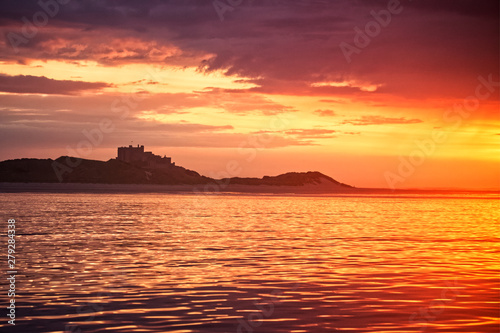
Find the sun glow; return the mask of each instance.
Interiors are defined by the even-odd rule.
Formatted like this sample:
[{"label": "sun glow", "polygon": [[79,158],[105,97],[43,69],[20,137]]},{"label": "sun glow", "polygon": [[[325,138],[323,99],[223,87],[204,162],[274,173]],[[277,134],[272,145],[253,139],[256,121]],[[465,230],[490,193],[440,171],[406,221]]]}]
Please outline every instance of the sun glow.
[{"label": "sun glow", "polygon": [[4,62],[0,63],[0,72],[11,76],[22,75],[44,76],[51,79],[60,80],[74,80],[88,82],[105,82],[112,85],[102,91],[107,92],[129,93],[139,91],[146,91],[152,93],[183,93],[191,91],[200,91],[208,87],[213,87],[225,89],[246,89],[255,87],[255,85],[239,78],[226,77],[222,72],[202,73],[193,67],[186,68],[170,66],[157,66],[146,64],[130,64],[118,66],[105,66],[93,61],[78,61],[74,62],[60,61],[33,61],[28,65],[15,64]]}]

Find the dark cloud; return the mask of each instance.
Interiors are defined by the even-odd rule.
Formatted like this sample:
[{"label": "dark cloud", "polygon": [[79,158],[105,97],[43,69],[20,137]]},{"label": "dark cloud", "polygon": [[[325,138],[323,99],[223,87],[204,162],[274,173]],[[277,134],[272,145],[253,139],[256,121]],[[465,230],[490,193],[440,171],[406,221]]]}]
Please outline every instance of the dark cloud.
[{"label": "dark cloud", "polygon": [[[311,84],[324,81],[353,80],[381,86],[374,94],[386,94],[415,99],[446,96],[462,98],[469,95],[477,76],[499,72],[498,27],[498,1],[446,0],[400,1],[404,9],[400,14],[393,16],[389,25],[381,30],[359,54],[353,54],[351,63],[347,62],[339,46],[341,42],[353,43],[356,34],[354,27],[364,28],[366,23],[373,20],[369,12],[384,10],[389,1],[347,0],[306,2],[247,1],[225,13],[225,21],[220,21],[211,1],[118,1],[114,0],[92,1],[73,0],[67,5],[61,6],[61,11],[24,46],[18,54],[14,54],[6,39],[0,53],[0,57],[7,61],[26,62],[33,59],[92,60],[107,65],[134,63],[150,63],[183,66],[197,66],[204,72],[222,71],[228,75],[250,78],[258,87],[251,91],[272,94],[374,95],[355,87],[324,87],[311,89]],[[10,31],[21,33],[21,16],[32,17],[33,13],[40,10],[37,1],[3,1],[0,17],[4,35]]]},{"label": "dark cloud", "polygon": [[[123,111],[115,112],[113,106],[116,101],[131,100],[129,95],[112,94],[94,95],[18,95],[10,94],[2,96],[2,107],[0,111],[0,140],[11,149],[29,144],[31,148],[57,149],[63,151],[69,146],[74,147],[87,138],[82,131],[92,131],[99,128],[99,123],[104,119],[108,119],[113,123],[114,131],[103,135],[103,142],[99,147],[114,147],[135,138],[148,145],[162,145],[182,147],[238,147],[243,142],[248,142],[256,133],[242,133],[227,123],[212,125],[183,121],[161,122],[153,120],[155,115],[176,113],[180,114],[189,112],[191,108],[210,105],[224,111],[225,101],[230,101],[230,96],[222,91],[209,91],[205,93],[156,94],[148,96],[133,106],[129,105],[127,117],[122,117]],[[259,96],[241,94],[241,99],[236,98],[231,102],[248,112],[261,112],[266,106],[270,110],[281,109],[267,100],[258,99]],[[279,147],[311,145],[315,143],[308,139],[276,132],[266,147]],[[251,107],[251,101],[254,97],[256,104]],[[265,104],[258,108],[260,102]],[[146,117],[151,114],[153,118]],[[221,100],[223,105],[218,105]],[[127,105],[123,102],[120,106]]]},{"label": "dark cloud", "polygon": [[11,110],[34,110],[35,114],[53,114],[57,112],[57,119],[61,121],[85,123],[95,121],[100,117],[117,118],[126,113],[128,117],[154,116],[161,115],[196,113],[205,108],[228,112],[242,116],[261,114],[268,115],[296,111],[288,106],[273,102],[259,95],[246,93],[230,93],[223,90],[208,90],[204,92],[186,93],[168,93],[146,94],[133,98],[136,94],[123,94],[112,93],[97,95],[51,95],[47,96],[35,95],[2,95],[2,106]]},{"label": "dark cloud", "polygon": [[[153,145],[175,147],[204,147],[237,148],[246,143],[260,140],[262,133],[248,133],[235,132],[232,125],[223,125],[217,126],[184,122],[178,123],[164,123],[136,118],[126,119],[111,119],[114,130],[108,133],[103,133],[101,138],[95,132],[99,123],[105,117],[95,115],[87,118],[85,123],[65,119],[63,111],[50,113],[31,110],[18,110],[0,109],[0,138],[4,148],[12,149],[25,147],[27,141],[31,148],[56,149],[62,153],[69,147],[75,149],[81,142],[90,140],[83,132],[91,133],[101,141],[99,148],[115,147],[136,138],[148,146]],[[275,148],[282,147],[316,145],[313,141],[299,135],[289,135],[282,133],[274,133],[270,136],[266,136],[265,144],[260,148]]]},{"label": "dark cloud", "polygon": [[[405,0],[400,0],[401,5],[407,7],[425,12],[430,12],[434,13],[439,12],[444,15],[454,13],[466,16],[473,16],[485,18],[497,19],[500,6],[498,1],[494,0],[485,0],[481,1],[467,0],[442,0],[438,1],[430,0],[421,0],[417,1]],[[367,6],[380,8],[387,7],[389,0],[357,0]]]},{"label": "dark cloud", "polygon": [[69,95],[76,94],[83,91],[100,89],[111,86],[109,84],[101,82],[89,82],[66,80],[56,80],[42,77],[27,75],[9,76],[4,74],[0,74],[0,91],[4,92],[24,94],[46,94]]}]

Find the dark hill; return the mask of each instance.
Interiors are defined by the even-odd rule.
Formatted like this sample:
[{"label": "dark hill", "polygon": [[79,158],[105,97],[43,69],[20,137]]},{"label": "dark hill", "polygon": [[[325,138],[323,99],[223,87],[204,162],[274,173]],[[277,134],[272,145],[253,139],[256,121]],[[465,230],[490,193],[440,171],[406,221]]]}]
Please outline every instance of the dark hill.
[{"label": "dark hill", "polygon": [[148,184],[171,185],[190,185],[215,183],[219,184],[244,185],[290,186],[321,185],[351,188],[351,186],[343,184],[319,172],[296,173],[292,172],[273,177],[266,176],[262,178],[233,178],[218,180],[203,176],[194,171],[178,166],[170,165],[160,169],[151,169],[139,167],[116,159],[111,159],[106,162],[63,156],[55,160],[49,159],[19,159],[0,162],[0,182],[21,183],[86,183],[109,184]]},{"label": "dark hill", "polygon": [[203,184],[212,181],[212,179],[200,175],[196,172],[177,166],[172,165],[163,170],[151,170],[145,169],[114,159],[112,159],[106,162],[102,161],[91,160],[62,156],[55,160],[49,159],[25,159],[9,160],[0,162],[0,182],[12,182],[75,183],[131,184],[166,184],[170,185],[187,184]]},{"label": "dark hill", "polygon": [[351,186],[341,183],[319,172],[307,172],[303,173],[292,172],[272,177],[268,176],[264,176],[263,178],[241,178],[237,177],[228,179],[221,180],[231,184],[246,185],[258,185],[281,186],[293,186],[316,185],[333,185],[347,187],[351,187]]}]

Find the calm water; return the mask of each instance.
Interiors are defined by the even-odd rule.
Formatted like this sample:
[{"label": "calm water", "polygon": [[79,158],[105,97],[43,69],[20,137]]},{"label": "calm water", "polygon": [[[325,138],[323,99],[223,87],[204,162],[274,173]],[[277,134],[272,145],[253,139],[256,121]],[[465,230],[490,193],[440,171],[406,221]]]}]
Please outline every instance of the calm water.
[{"label": "calm water", "polygon": [[[6,222],[10,217],[17,220],[17,318],[15,329],[7,324],[6,310],[1,310],[0,330],[4,332],[202,332],[474,332],[498,332],[500,299],[500,257],[499,198],[472,196],[434,196],[392,197],[376,196],[308,197],[225,195],[204,196],[161,194],[1,194],[0,201],[2,216],[2,252],[6,252]],[[7,304],[6,278],[2,278],[2,304]],[[2,275],[6,270],[6,259],[1,259]]]}]

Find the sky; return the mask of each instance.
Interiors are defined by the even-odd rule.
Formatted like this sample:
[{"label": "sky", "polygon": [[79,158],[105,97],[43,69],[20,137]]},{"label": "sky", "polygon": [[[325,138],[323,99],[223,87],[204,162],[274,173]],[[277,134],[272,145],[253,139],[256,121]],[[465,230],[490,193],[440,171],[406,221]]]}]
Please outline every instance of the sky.
[{"label": "sky", "polygon": [[499,30],[499,4],[497,0],[308,0],[142,0],[50,0],[30,1],[2,0],[0,8],[0,160],[20,158],[56,158],[63,155],[102,160],[116,157],[116,147],[140,144],[157,154],[170,156],[177,164],[211,177],[260,177],[294,171],[319,171],[341,182],[359,187],[500,189]]}]

